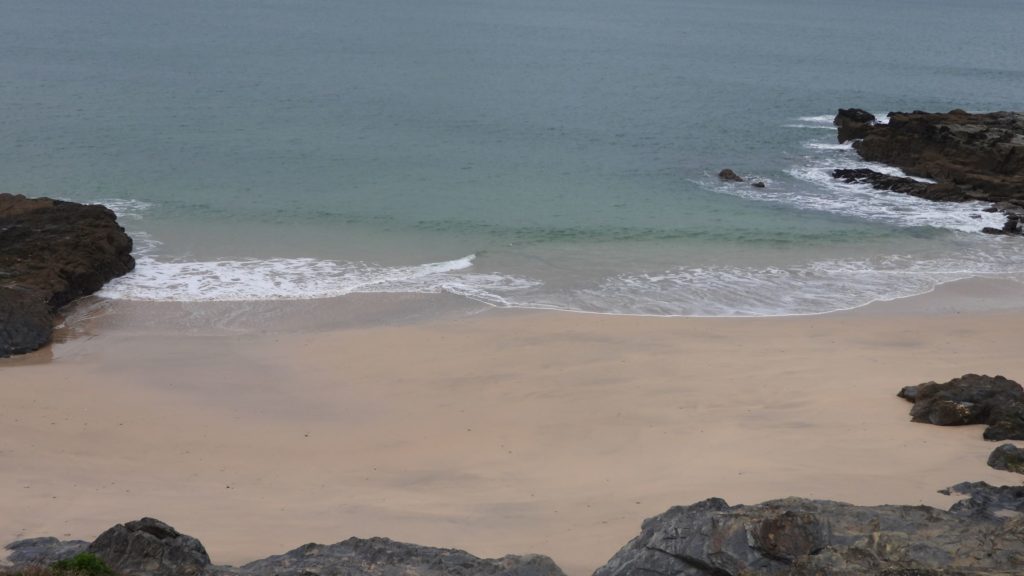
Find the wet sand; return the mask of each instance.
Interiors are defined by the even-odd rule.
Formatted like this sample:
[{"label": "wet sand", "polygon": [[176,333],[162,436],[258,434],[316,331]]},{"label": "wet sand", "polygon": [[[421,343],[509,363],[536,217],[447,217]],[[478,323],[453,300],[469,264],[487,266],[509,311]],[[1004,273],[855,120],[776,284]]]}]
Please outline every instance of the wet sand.
[{"label": "wet sand", "polygon": [[946,428],[909,423],[909,404],[894,396],[901,386],[977,372],[1024,379],[1020,340],[1024,307],[992,301],[1020,295],[1020,286],[968,282],[945,286],[931,295],[823,316],[750,319],[652,318],[502,310],[478,311],[386,325],[320,326],[316,329],[185,329],[143,321],[145,306],[130,307],[136,317],[87,329],[48,350],[0,365],[0,542],[40,535],[89,539],[115,523],[153,515],[202,540],[216,563],[242,563],[312,541],[331,543],[352,536],[382,536],[427,545],[462,548],[482,557],[534,552],[551,555],[571,576],[587,575],[636,534],[643,518],[715,495],[737,504],[793,495],[869,504],[923,504],[946,507],[955,500],[935,491],[964,479],[1014,484],[1019,477],[987,468],[985,460],[995,444],[982,441],[980,427]]}]

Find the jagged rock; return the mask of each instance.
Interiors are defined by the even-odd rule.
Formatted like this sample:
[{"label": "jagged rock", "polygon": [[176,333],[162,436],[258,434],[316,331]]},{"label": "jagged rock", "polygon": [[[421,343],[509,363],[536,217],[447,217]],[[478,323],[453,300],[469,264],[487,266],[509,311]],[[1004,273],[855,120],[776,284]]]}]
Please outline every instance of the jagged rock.
[{"label": "jagged rock", "polygon": [[562,572],[552,560],[544,556],[506,556],[498,560],[481,559],[461,550],[431,548],[396,542],[385,538],[351,539],[332,545],[308,544],[282,555],[274,556],[248,564],[239,569],[239,573],[246,576],[299,576],[310,574],[325,576],[443,576],[447,575],[516,576],[563,576]]},{"label": "jagged rock", "polygon": [[58,561],[70,558],[86,550],[90,543],[78,540],[68,541],[61,541],[53,537],[42,537],[22,540],[8,544],[5,549],[10,551],[7,561],[19,567],[33,565],[46,566]]},{"label": "jagged rock", "polygon": [[745,180],[737,174],[732,170],[727,168],[720,171],[718,175],[719,179],[725,181],[738,182],[742,182]]},{"label": "jagged rock", "polygon": [[847,183],[863,183],[868,184],[877,189],[897,192],[931,200],[960,202],[970,200],[964,192],[952,184],[935,184],[920,182],[911,178],[888,175],[869,169],[835,169],[832,173],[833,178],[840,179]]},{"label": "jagged rock", "polygon": [[[743,575],[830,576],[858,576],[869,574],[928,576],[1019,574],[1024,567],[1024,521],[1018,516],[1006,519],[991,509],[1013,496],[1010,490],[993,495],[979,487],[976,491],[991,500],[975,499],[975,494],[956,512],[921,506],[885,506],[861,507],[843,503],[792,498],[771,501],[752,506],[730,506],[723,500],[714,498],[688,506],[677,506],[643,523],[641,534],[620,550],[594,576],[672,575],[677,576],[739,576]],[[1024,502],[1021,496],[1016,496],[1016,503]]]},{"label": "jagged rock", "polygon": [[1018,383],[1000,376],[991,377],[986,375],[967,374],[943,384],[932,382],[903,388],[897,395],[914,403],[910,413],[913,421],[946,426],[977,424],[987,424],[988,428],[983,433],[984,438],[990,440],[1024,440],[1024,389]]},{"label": "jagged rock", "polygon": [[507,556],[497,559],[481,559],[461,550],[433,548],[397,542],[385,538],[351,539],[331,545],[308,544],[286,553],[256,561],[239,568],[212,565],[203,545],[196,539],[178,532],[166,523],[150,518],[117,525],[104,532],[91,544],[79,541],[62,542],[54,538],[38,538],[14,542],[6,547],[12,551],[8,561],[18,570],[43,565],[86,551],[96,554],[121,576],[466,576],[565,576],[560,568],[548,557],[539,555]]},{"label": "jagged rock", "polygon": [[983,114],[969,114],[959,109],[948,113],[894,112],[888,114],[888,124],[858,122],[860,115],[842,111],[836,117],[840,143],[855,138],[854,148],[865,160],[879,162],[898,167],[910,175],[935,179],[938,183],[954,185],[964,191],[968,198],[996,202],[1006,202],[1018,207],[1024,206],[1024,113],[998,112]]},{"label": "jagged rock", "polygon": [[1004,470],[1020,474],[1024,474],[1024,449],[1019,448],[1012,444],[1003,444],[995,449],[990,455],[987,462],[990,467],[1000,470]]},{"label": "jagged rock", "polygon": [[948,495],[962,494],[970,497],[956,503],[951,507],[950,511],[961,516],[978,517],[986,519],[999,521],[1015,517],[1018,522],[1022,520],[1021,515],[1024,511],[1024,486],[992,486],[984,482],[963,482],[938,492]]},{"label": "jagged rock", "polygon": [[875,116],[863,110],[854,108],[852,109],[839,109],[833,123],[837,126],[839,142],[844,143],[850,140],[863,138],[874,124],[876,120]]},{"label": "jagged rock", "polygon": [[116,572],[129,576],[139,575],[152,576],[188,576],[205,574],[211,563],[206,551],[200,542],[194,538],[180,533],[170,526],[156,519],[144,518],[140,520],[117,525],[104,532],[88,547],[88,551],[97,555]]},{"label": "jagged rock", "polygon": [[30,199],[20,195],[0,194],[0,357],[36,350],[50,341],[52,330],[52,313],[76,298],[97,291],[108,281],[133,269],[132,240],[117,223],[114,213],[100,205],[84,205],[45,198]]}]

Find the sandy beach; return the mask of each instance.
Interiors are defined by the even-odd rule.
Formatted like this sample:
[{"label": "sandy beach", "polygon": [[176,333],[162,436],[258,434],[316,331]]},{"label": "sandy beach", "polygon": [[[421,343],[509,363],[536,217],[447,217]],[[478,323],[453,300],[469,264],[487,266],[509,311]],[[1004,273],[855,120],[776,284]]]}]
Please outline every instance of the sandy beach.
[{"label": "sandy beach", "polygon": [[89,539],[115,523],[153,515],[202,540],[216,563],[242,563],[312,541],[330,543],[352,536],[380,536],[427,545],[462,548],[482,557],[534,552],[550,555],[571,576],[587,575],[636,534],[643,518],[715,495],[737,504],[793,495],[868,504],[925,504],[947,508],[954,500],[935,491],[965,479],[1014,484],[1018,477],[984,465],[993,444],[981,440],[981,427],[945,428],[909,423],[908,404],[894,395],[902,386],[978,372],[1024,379],[1019,333],[1024,321],[1021,284],[972,281],[947,285],[927,296],[870,306],[853,312],[803,317],[733,319],[621,317],[535,311],[492,310],[391,325],[320,326],[315,330],[185,330],[149,322],[95,320],[52,348],[0,365],[0,542],[41,535]]}]

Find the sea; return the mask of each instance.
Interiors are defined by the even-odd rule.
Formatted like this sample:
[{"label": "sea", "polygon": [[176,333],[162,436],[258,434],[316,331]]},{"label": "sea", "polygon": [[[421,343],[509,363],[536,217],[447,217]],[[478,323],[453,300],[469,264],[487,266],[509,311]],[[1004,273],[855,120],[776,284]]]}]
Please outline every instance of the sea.
[{"label": "sea", "polygon": [[[1024,279],[1024,241],[980,234],[982,226],[1002,226],[1002,217],[981,211],[986,205],[935,203],[833,180],[835,167],[889,168],[861,161],[849,145],[839,145],[832,119],[839,107],[859,107],[883,117],[889,110],[1024,110],[1024,3],[1019,0],[264,0],[0,0],[0,191],[108,205],[135,240],[137,269],[99,292],[108,301],[181,303],[319,301],[387,294],[446,295],[486,306],[654,316],[764,316],[820,314],[928,292],[941,284],[973,277]],[[716,173],[731,167],[748,182],[721,182]]]}]

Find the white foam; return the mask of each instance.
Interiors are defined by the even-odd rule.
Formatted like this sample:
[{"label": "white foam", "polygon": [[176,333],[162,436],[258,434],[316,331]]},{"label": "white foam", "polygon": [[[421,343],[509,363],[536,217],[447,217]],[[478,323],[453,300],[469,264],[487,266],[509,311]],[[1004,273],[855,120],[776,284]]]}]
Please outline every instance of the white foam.
[{"label": "white foam", "polygon": [[101,297],[129,300],[193,302],[212,301],[251,301],[326,298],[355,293],[385,293],[389,292],[432,293],[449,292],[500,305],[505,302],[502,292],[520,289],[534,285],[531,281],[503,275],[464,272],[473,266],[475,256],[469,255],[455,260],[411,266],[390,267],[358,262],[339,262],[306,258],[294,258],[177,262],[160,261],[151,256],[139,256],[134,271],[107,284],[99,293]]},{"label": "white foam", "polygon": [[922,260],[915,257],[898,255],[869,259],[825,260],[789,267],[737,267],[733,266],[679,267],[659,273],[624,275],[609,278],[596,287],[565,294],[539,297],[534,302],[519,302],[523,307],[631,315],[674,316],[749,317],[818,314],[855,308],[879,301],[885,301],[927,293],[940,284],[975,276],[999,276],[1024,273],[1024,263],[1011,273],[1003,262],[983,252],[975,252],[960,258],[942,258]]},{"label": "white foam", "polygon": [[829,125],[811,124],[786,124],[782,126],[785,128],[807,129],[828,130],[833,130],[834,126]]},{"label": "white foam", "polygon": [[803,147],[814,150],[852,150],[852,142],[842,143],[805,142]]},{"label": "white foam", "polygon": [[836,115],[825,115],[803,116],[798,118],[799,121],[812,125],[826,125],[831,126]]},{"label": "white foam", "polygon": [[[932,201],[894,192],[877,190],[868,184],[843,182],[832,177],[832,171],[839,168],[865,168],[893,176],[908,177],[919,182],[934,183],[934,180],[909,176],[898,168],[862,160],[852,148],[852,144],[838,144],[819,137],[804,142],[803,147],[810,152],[799,163],[785,171],[792,177],[811,186],[781,185],[760,189],[706,178],[702,184],[718,192],[760,201],[777,202],[802,209],[815,210],[857,217],[899,226],[928,226],[978,234],[985,227],[1001,228],[1005,217],[998,213],[983,212],[991,204],[982,202],[953,203]],[[825,116],[813,116],[800,119],[823,121]]]},{"label": "white foam", "polygon": [[115,213],[120,220],[141,220],[146,212],[152,208],[152,204],[147,202],[132,199],[112,198],[105,198],[92,201],[89,203],[101,204],[105,206]]},{"label": "white foam", "polygon": [[[784,125],[784,127],[805,128],[834,128],[835,113],[830,115],[823,115],[803,116],[796,118],[801,124],[790,124]],[[888,124],[889,120],[887,113],[874,114],[876,124]]]}]

